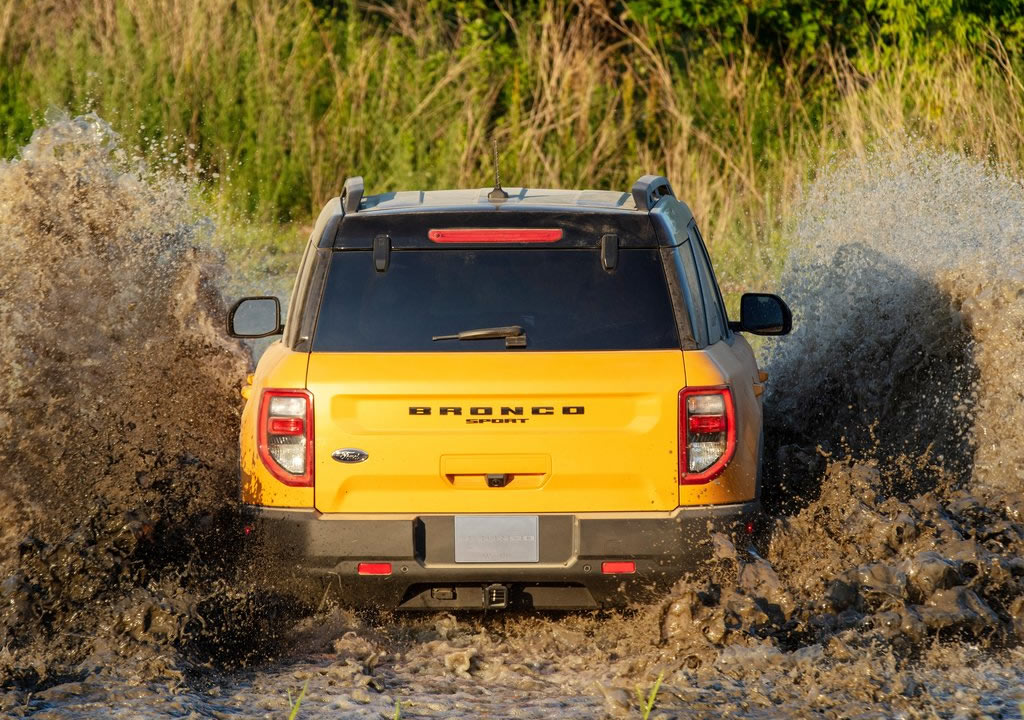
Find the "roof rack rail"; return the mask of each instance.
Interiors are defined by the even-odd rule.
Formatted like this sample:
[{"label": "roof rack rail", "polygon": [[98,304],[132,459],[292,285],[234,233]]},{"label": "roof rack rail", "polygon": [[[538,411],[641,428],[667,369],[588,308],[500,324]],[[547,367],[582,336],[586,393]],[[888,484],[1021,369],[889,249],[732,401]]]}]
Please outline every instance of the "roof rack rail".
[{"label": "roof rack rail", "polygon": [[663,176],[651,175],[644,175],[634,183],[631,192],[638,209],[642,211],[650,211],[662,197],[667,196],[676,197],[667,179]]},{"label": "roof rack rail", "polygon": [[354,176],[347,179],[344,184],[340,199],[344,212],[348,214],[357,212],[364,193],[364,182],[362,176]]}]

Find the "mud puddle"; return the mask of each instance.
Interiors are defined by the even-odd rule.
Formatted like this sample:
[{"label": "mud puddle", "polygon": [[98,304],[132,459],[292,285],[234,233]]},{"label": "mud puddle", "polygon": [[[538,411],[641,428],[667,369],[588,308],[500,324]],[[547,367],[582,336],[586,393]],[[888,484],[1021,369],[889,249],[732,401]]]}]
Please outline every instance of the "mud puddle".
[{"label": "mud puddle", "polygon": [[107,717],[117,712],[126,717],[287,717],[290,703],[305,689],[299,717],[393,717],[397,703],[403,717],[576,717],[641,716],[637,688],[647,695],[660,673],[664,673],[653,717],[699,718],[715,714],[737,717],[1020,717],[1024,655],[1018,649],[994,653],[970,644],[930,644],[911,663],[882,646],[867,647],[838,640],[787,651],[769,646],[726,645],[703,663],[685,661],[641,636],[651,625],[628,617],[488,620],[435,616],[397,620],[384,629],[368,628],[338,612],[315,619],[337,633],[330,642],[293,649],[288,659],[252,670],[207,676],[205,683],[140,682],[107,676],[51,687],[31,697],[10,698],[8,714],[52,718]]},{"label": "mud puddle", "polygon": [[903,152],[835,166],[809,190],[781,291],[796,311],[796,333],[765,350],[771,386],[766,486],[778,519],[759,551],[721,541],[708,576],[681,583],[660,603],[624,614],[360,617],[336,608],[314,614],[250,582],[234,497],[238,385],[250,360],[245,349],[223,337],[222,262],[205,248],[209,223],[194,210],[187,179],[143,167],[119,149],[115,135],[97,117],[58,121],[40,130],[18,160],[0,166],[0,231],[9,262],[0,269],[1,356],[0,459],[9,470],[0,494],[0,713],[44,717],[286,717],[289,696],[308,686],[300,717],[391,717],[398,702],[404,716],[591,717],[638,713],[636,690],[664,678],[655,713],[668,716],[1019,717],[1024,699],[1020,641],[1024,634],[1024,375],[1024,192],[1020,183],[958,156],[933,154],[908,144]]}]

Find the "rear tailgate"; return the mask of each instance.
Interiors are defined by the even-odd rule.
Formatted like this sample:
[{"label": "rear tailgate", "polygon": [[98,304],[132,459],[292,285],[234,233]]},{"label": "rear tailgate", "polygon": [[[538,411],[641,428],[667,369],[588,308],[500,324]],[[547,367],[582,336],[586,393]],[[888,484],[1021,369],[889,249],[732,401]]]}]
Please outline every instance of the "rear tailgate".
[{"label": "rear tailgate", "polygon": [[[322,512],[466,513],[672,510],[678,505],[678,390],[685,385],[681,352],[675,349],[635,352],[536,353],[518,352],[389,354],[385,353],[312,353],[307,384],[313,395],[316,433],[315,506]],[[346,448],[362,450],[368,459],[351,464],[334,459],[331,454]]]},{"label": "rear tailgate", "polygon": [[[682,350],[659,252],[656,248],[622,248],[613,269],[604,267],[599,248],[450,248],[397,250],[379,267],[369,251],[334,250],[325,284],[308,367],[307,386],[315,398],[315,505],[322,512],[494,513],[669,510],[678,506],[677,432],[679,391],[685,384]],[[504,339],[444,340],[436,337],[501,326],[520,326],[526,346],[507,347]],[[359,451],[336,460],[332,455],[345,448]]]}]

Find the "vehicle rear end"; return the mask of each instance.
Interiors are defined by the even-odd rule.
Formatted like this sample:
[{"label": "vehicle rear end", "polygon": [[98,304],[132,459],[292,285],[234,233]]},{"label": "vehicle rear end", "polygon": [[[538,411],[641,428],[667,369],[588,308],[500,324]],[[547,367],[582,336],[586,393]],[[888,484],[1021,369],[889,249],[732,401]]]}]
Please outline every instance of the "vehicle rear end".
[{"label": "vehicle rear end", "polygon": [[[284,345],[255,383],[242,434],[256,433],[243,491],[264,542],[297,571],[326,578],[350,604],[407,608],[579,608],[615,606],[656,596],[707,560],[714,531],[742,532],[757,511],[755,468],[731,465],[740,422],[724,371],[702,355],[688,384],[685,356],[696,357],[687,309],[666,248],[646,213],[624,211],[616,193],[603,208],[551,208],[539,200],[506,204],[386,199],[328,219],[304,263]],[[277,383],[273,367],[286,367],[288,381]]]}]

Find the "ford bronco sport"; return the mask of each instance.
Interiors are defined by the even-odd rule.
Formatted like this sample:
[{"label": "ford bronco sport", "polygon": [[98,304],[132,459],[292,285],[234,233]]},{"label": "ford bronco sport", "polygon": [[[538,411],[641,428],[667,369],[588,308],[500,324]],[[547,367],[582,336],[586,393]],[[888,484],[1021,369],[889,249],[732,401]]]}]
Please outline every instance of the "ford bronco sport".
[{"label": "ford bronco sport", "polygon": [[518,188],[364,194],[362,178],[351,178],[320,214],[305,251],[283,325],[276,297],[243,298],[230,310],[229,327],[234,337],[284,336],[266,349],[242,394],[247,398],[241,421],[241,492],[258,539],[293,571],[325,579],[350,604],[391,608],[587,608],[617,606],[657,596],[709,557],[712,533],[752,533],[759,506],[764,376],[740,331],[776,336],[790,331],[791,312],[774,294],[744,294],[739,321],[730,323],[694,216],[662,177],[644,176],[629,193]]}]

